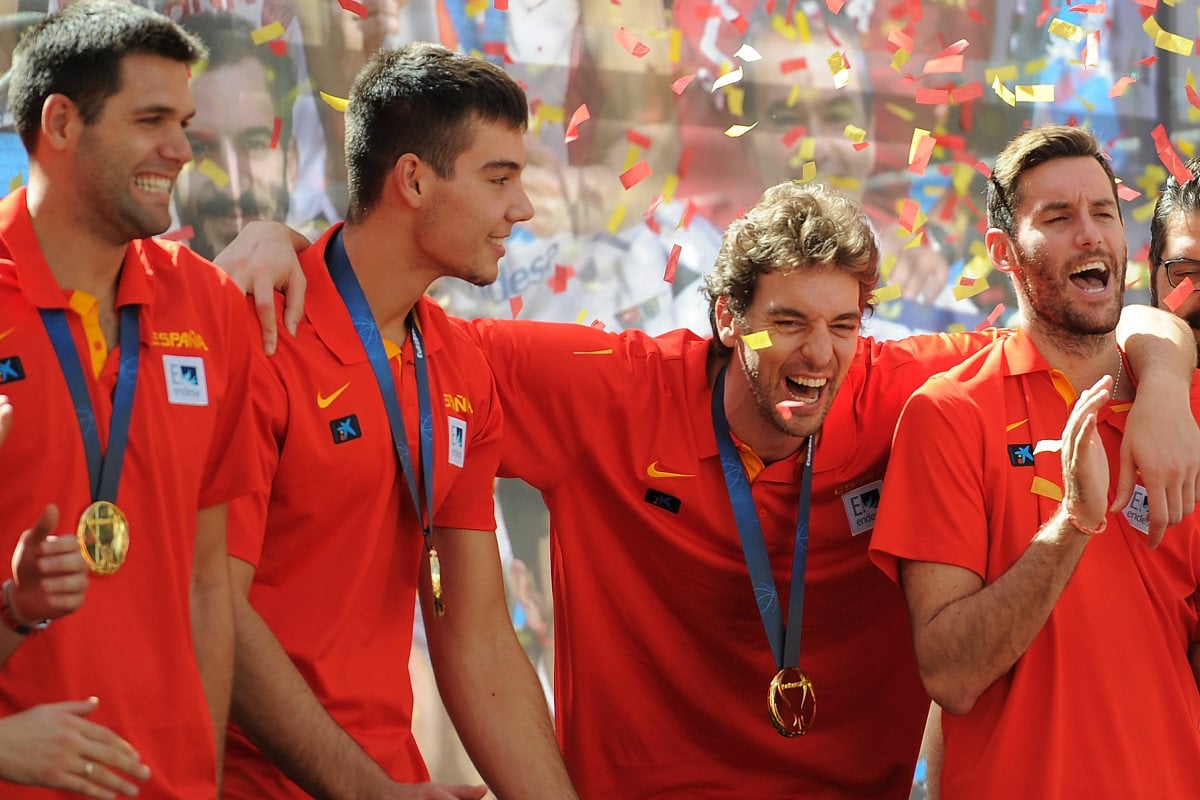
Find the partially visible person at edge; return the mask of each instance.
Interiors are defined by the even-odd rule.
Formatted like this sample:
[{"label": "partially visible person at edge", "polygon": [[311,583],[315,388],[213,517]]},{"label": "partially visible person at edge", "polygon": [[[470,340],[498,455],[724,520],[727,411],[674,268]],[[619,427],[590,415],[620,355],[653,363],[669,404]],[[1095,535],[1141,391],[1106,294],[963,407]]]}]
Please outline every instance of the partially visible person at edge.
[{"label": "partially visible person at edge", "polygon": [[420,42],[398,51],[379,51],[370,57],[351,89],[346,113],[349,216],[301,254],[310,298],[295,338],[285,336],[253,391],[259,420],[252,433],[272,482],[269,495],[235,504],[229,540],[230,565],[237,596],[237,664],[225,788],[225,798],[479,798],[486,787],[433,785],[412,735],[413,694],[405,666],[411,648],[415,599],[419,590],[428,644],[443,701],[471,758],[497,798],[576,798],[556,743],[544,694],[508,619],[495,531],[492,485],[500,452],[502,415],[484,355],[423,291],[438,277],[449,276],[479,284],[493,280],[511,227],[533,213],[521,183],[527,106],[522,88],[493,64]]},{"label": "partially visible person at edge", "polygon": [[[911,390],[1003,334],[929,335],[881,344],[857,335],[879,272],[874,235],[857,205],[818,185],[784,184],[769,189],[755,208],[731,225],[708,285],[714,338],[679,331],[654,338],[634,330],[613,334],[578,325],[492,320],[459,323],[478,338],[488,356],[507,415],[500,473],[525,479],[543,492],[552,518],[558,731],[569,770],[583,797],[908,797],[928,703],[917,672],[902,594],[866,557],[894,424]],[[1191,509],[1197,481],[1197,426],[1177,424],[1186,411],[1193,343],[1177,319],[1148,307],[1133,307],[1120,330],[1144,391],[1129,424],[1144,432],[1123,450],[1123,492],[1127,500],[1137,463],[1149,490],[1152,528],[1159,532]],[[790,733],[807,721],[787,712],[788,701],[806,714],[793,665],[809,678],[820,707],[801,741],[779,735],[768,710],[772,676],[785,672],[775,696],[776,723]],[[751,583],[733,508],[736,503],[760,521],[763,534],[745,528],[751,550],[766,546],[769,574]],[[764,621],[757,608],[792,612],[791,571],[797,555],[807,556],[801,624]],[[813,461],[810,540],[796,548],[800,489],[811,436]],[[269,268],[260,262],[258,279],[270,283],[287,269],[278,255]],[[799,632],[799,660],[787,657],[785,629]],[[737,448],[728,467],[722,464],[718,441]],[[726,472],[751,482],[748,490],[726,485]]]},{"label": "partially visible person at edge", "polygon": [[1169,177],[1159,193],[1150,227],[1150,301],[1157,307],[1170,311],[1185,320],[1200,343],[1200,295],[1196,291],[1200,286],[1200,158],[1193,158],[1186,163],[1192,177],[1181,184],[1174,176]]},{"label": "partially visible person at edge", "polygon": [[[0,781],[70,790],[96,797],[137,796],[137,786],[129,779],[144,780],[149,772],[132,746],[106,728],[86,719],[100,704],[95,696],[86,699],[43,704],[0,719]],[[3,588],[0,613],[6,624],[0,626],[0,676],[3,665],[24,640],[20,628],[31,629],[36,620],[61,618],[80,608],[86,591],[88,567],[73,536],[53,536],[59,510],[52,503],[45,508],[35,525],[20,535],[12,557],[12,582]],[[12,424],[13,410],[7,395],[0,395],[0,446]],[[10,471],[2,480],[20,480],[20,476]],[[84,774],[78,773],[77,764],[84,762]]]},{"label": "partially visible person at edge", "polygon": [[[1189,515],[1165,532],[1150,525],[1146,485],[1117,482],[1120,451],[1136,433],[1127,419],[1136,383],[1145,396],[1144,375],[1128,363],[1114,331],[1122,308],[1127,251],[1114,174],[1095,136],[1081,129],[1047,124],[1015,137],[998,156],[989,184],[987,248],[994,267],[1010,273],[1019,303],[1019,329],[916,391],[902,413],[892,450],[897,465],[886,478],[871,556],[902,587],[909,607],[916,655],[924,686],[941,708],[946,755],[940,781],[942,798],[1081,797],[1191,797],[1200,792],[1200,609],[1200,519]],[[1194,424],[1193,409],[1179,408],[1166,420],[1179,427]],[[1193,505],[1195,486],[1183,486],[1182,508]]]},{"label": "partially visible person at edge", "polygon": [[[233,613],[225,544],[226,503],[239,494],[261,490],[248,437],[252,419],[246,403],[252,359],[261,357],[241,294],[223,272],[179,245],[147,238],[168,229],[171,186],[191,154],[184,130],[194,111],[187,68],[203,55],[203,46],[164,17],[127,2],[84,0],[46,18],[28,31],[15,51],[9,94],[16,127],[31,158],[29,185],[0,200],[0,316],[6,321],[0,359],[6,368],[4,390],[18,408],[37,409],[38,420],[9,432],[4,461],[22,465],[21,481],[0,481],[0,502],[13,519],[34,519],[52,499],[61,511],[67,534],[76,533],[91,570],[86,604],[47,627],[30,624],[39,611],[19,561],[9,593],[11,627],[24,636],[0,677],[0,715],[15,714],[41,704],[94,696],[101,700],[89,718],[131,743],[151,772],[132,767],[141,797],[210,800],[218,794],[233,665]],[[60,765],[82,779],[69,787],[102,796],[101,787],[115,785],[100,754],[85,752]],[[48,797],[44,790],[5,787],[4,798]],[[21,533],[0,531],[0,552],[11,552]]]}]

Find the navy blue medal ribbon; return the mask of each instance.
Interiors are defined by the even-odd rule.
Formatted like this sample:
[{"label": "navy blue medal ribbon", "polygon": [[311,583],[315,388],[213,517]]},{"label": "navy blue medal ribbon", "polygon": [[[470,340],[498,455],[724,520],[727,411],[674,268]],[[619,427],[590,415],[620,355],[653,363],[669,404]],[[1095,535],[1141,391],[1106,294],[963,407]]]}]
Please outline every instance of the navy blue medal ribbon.
[{"label": "navy blue medal ribbon", "polygon": [[393,443],[421,527],[426,549],[429,554],[435,611],[440,616],[444,611],[441,590],[440,562],[431,541],[433,522],[433,427],[428,372],[423,342],[413,311],[405,322],[413,344],[418,402],[421,470],[419,478],[424,487],[424,505],[418,483],[418,474],[414,469],[397,390],[381,333],[365,296],[351,266],[342,238],[342,232],[338,231],[331,239],[326,255],[330,276],[348,311],[376,378],[389,421]]},{"label": "navy blue medal ribbon", "polygon": [[[801,715],[798,703],[794,722],[785,723],[776,717],[777,693],[796,688],[804,688],[806,702],[816,703],[810,699],[812,684],[798,669],[799,664],[811,503],[814,439],[812,435],[807,438],[805,460],[802,471],[787,622],[784,622],[778,591],[746,471],[730,434],[724,407],[725,368],[721,368],[713,387],[711,408],[713,425],[726,484],[750,578],[767,638],[779,672],[772,684],[770,699],[772,719],[780,733],[789,736],[803,734],[811,722],[812,711]],[[785,731],[786,726],[795,732]]]}]

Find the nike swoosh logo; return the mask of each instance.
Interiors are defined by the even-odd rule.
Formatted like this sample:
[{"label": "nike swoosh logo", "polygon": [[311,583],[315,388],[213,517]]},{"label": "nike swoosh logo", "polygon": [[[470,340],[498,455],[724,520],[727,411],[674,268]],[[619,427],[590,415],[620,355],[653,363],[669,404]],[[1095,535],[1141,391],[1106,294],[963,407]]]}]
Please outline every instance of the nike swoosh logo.
[{"label": "nike swoosh logo", "polygon": [[574,351],[573,354],[578,355],[610,355],[614,352],[612,348],[590,351]]},{"label": "nike swoosh logo", "polygon": [[652,478],[679,478],[696,477],[692,474],[685,474],[658,470],[658,462],[654,460],[647,468],[647,475]]},{"label": "nike swoosh logo", "polygon": [[0,342],[7,337],[15,331],[15,327],[12,327],[7,330],[1,333],[0,334]]},{"label": "nike swoosh logo", "polygon": [[319,408],[324,409],[330,405],[347,389],[350,384],[348,381],[327,397],[318,392],[316,401]]}]

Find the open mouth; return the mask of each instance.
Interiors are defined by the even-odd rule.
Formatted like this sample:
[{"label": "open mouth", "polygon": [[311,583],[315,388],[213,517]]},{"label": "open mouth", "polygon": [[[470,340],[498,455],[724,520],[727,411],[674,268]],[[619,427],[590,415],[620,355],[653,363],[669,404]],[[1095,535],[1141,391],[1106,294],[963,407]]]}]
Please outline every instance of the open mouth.
[{"label": "open mouth", "polygon": [[133,179],[135,187],[144,192],[155,194],[169,194],[172,188],[173,182],[171,179],[158,176],[138,176]]},{"label": "open mouth", "polygon": [[791,397],[791,401],[783,401],[789,403],[789,407],[800,407],[816,403],[820,398],[822,391],[828,382],[826,378],[797,377],[785,376],[785,385]]},{"label": "open mouth", "polygon": [[1069,276],[1072,283],[1086,293],[1098,293],[1103,291],[1108,285],[1110,273],[1107,265],[1099,261],[1093,261],[1084,264],[1073,270]]}]

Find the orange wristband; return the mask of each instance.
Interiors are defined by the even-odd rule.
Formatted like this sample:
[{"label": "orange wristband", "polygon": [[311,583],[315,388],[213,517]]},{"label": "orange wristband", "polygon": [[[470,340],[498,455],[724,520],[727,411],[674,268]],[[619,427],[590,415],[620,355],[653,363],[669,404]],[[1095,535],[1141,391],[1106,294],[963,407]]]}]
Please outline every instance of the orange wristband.
[{"label": "orange wristband", "polygon": [[1089,528],[1081,522],[1073,515],[1068,510],[1067,514],[1068,522],[1080,532],[1088,536],[1093,536],[1103,532],[1107,526],[1108,519],[1106,514],[1097,527],[1093,528]]}]

